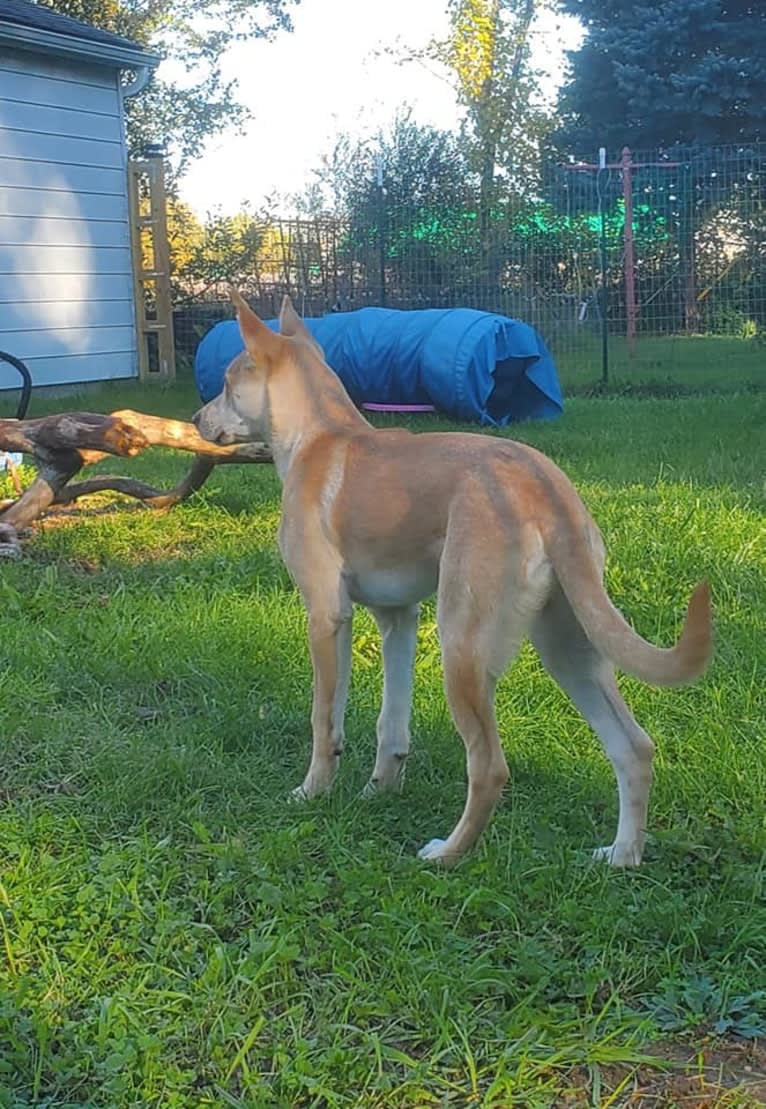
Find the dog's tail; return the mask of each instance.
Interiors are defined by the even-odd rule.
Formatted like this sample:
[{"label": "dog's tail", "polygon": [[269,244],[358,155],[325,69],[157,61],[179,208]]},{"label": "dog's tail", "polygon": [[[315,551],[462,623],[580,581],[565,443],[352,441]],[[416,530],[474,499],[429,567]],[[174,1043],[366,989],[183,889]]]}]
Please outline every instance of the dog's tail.
[{"label": "dog's tail", "polygon": [[598,650],[620,669],[651,684],[664,686],[681,685],[691,682],[704,673],[711,659],[713,645],[711,611],[711,596],[709,584],[703,581],[693,590],[680,638],[673,648],[660,648],[644,640],[627,622],[606,593],[594,555],[580,528],[576,534],[560,535],[549,555],[561,587],[587,637]]}]

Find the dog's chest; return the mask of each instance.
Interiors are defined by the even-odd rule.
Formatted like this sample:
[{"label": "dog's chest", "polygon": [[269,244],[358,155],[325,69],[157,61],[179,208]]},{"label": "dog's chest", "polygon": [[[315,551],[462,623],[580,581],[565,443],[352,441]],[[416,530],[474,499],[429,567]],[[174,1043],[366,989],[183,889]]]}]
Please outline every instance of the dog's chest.
[{"label": "dog's chest", "polygon": [[431,561],[388,569],[362,569],[346,568],[343,572],[343,577],[350,599],[356,603],[377,607],[395,607],[413,604],[428,597],[435,591],[438,580],[438,563]]}]

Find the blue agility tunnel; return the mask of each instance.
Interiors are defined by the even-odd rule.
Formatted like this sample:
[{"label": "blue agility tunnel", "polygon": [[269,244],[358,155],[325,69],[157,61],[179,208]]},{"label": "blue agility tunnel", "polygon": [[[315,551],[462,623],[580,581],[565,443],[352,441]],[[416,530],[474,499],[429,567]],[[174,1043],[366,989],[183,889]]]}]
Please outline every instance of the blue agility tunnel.
[{"label": "blue agility tunnel", "polygon": [[[562,412],[562,396],[553,360],[540,335],[529,325],[503,316],[465,308],[404,311],[380,308],[367,308],[303,321],[324,351],[326,362],[338,375],[356,405],[375,404],[395,408],[428,404],[456,421],[502,426],[511,421],[555,417]],[[244,347],[236,320],[218,322],[201,340],[195,358],[195,379],[200,396],[205,403],[220,393],[226,368]],[[268,320],[266,325],[278,332],[278,320]]]}]

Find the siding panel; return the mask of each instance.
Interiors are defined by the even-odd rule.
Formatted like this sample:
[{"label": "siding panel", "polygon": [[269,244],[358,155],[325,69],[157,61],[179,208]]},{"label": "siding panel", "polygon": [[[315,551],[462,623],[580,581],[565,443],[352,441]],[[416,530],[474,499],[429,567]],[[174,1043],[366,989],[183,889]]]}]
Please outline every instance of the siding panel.
[{"label": "siding panel", "polygon": [[32,304],[36,306],[50,303],[82,301],[94,302],[98,296],[107,301],[124,300],[132,304],[133,290],[131,276],[126,274],[98,274],[91,277],[67,273],[59,274],[48,273],[27,275],[9,273],[0,275],[0,330],[3,326],[10,304]]},{"label": "siding panel", "polygon": [[0,216],[0,243],[11,249],[22,246],[57,247],[76,247],[88,253],[94,248],[103,247],[111,248],[129,245],[130,235],[127,222],[92,220],[84,218],[84,207],[76,218],[21,218],[13,216]]},{"label": "siding panel", "polygon": [[88,219],[126,222],[128,218],[128,204],[126,196],[84,192],[75,193],[62,189],[7,187],[0,184],[0,216],[70,219],[86,212]]},{"label": "siding panel", "polygon": [[[73,383],[107,378],[136,376],[137,368],[123,120],[116,69],[21,52],[0,50],[0,345],[28,363],[36,385]],[[10,368],[0,368],[0,388],[18,388],[18,377]]]},{"label": "siding panel", "polygon": [[50,190],[78,193],[82,192],[99,193],[124,197],[126,193],[125,177],[122,167],[110,168],[63,164],[55,160],[47,162],[39,159],[32,161],[0,155],[0,186],[19,188],[37,188],[44,187]]},{"label": "siding panel", "polygon": [[111,95],[105,96],[104,86],[95,86],[39,73],[24,72],[11,68],[3,70],[0,58],[0,69],[3,73],[2,84],[2,97],[33,105],[59,107],[65,104],[67,109],[102,113],[119,119],[119,113],[111,101]]},{"label": "siding panel", "polygon": [[0,127],[0,148],[5,156],[25,160],[59,163],[118,169],[123,166],[123,152],[121,143],[117,142],[85,139],[34,132],[13,131],[5,127]]},{"label": "siding panel", "polygon": [[[42,76],[62,81],[68,84],[88,85],[103,90],[108,90],[114,93],[117,88],[117,71],[110,67],[89,65],[85,62],[61,57],[57,58],[49,54],[37,54],[30,51],[15,50],[8,46],[1,46],[0,51],[0,69],[13,73],[22,73],[37,77]],[[58,98],[58,103],[64,103],[66,98],[66,92]]]},{"label": "siding panel", "polygon": [[43,106],[23,102],[20,98],[13,97],[4,81],[0,101],[0,125],[13,131],[22,131],[52,135],[121,142],[121,122],[119,117],[75,109]]},{"label": "siding panel", "polygon": [[13,336],[21,332],[42,331],[47,332],[54,328],[61,329],[114,326],[133,327],[133,308],[131,299],[113,300],[62,300],[50,302],[35,302],[0,304],[0,318],[5,336]]},{"label": "siding panel", "polygon": [[32,275],[49,273],[54,274],[92,275],[109,274],[131,274],[131,257],[128,249],[103,247],[86,249],[72,246],[48,246],[42,251],[39,246],[29,245],[13,246],[0,243],[0,274]]},{"label": "siding panel", "polygon": [[[107,352],[98,354],[39,358],[27,362],[35,386],[68,384],[134,377],[137,375],[137,360],[135,351],[127,350],[122,352]],[[21,380],[17,372],[0,362],[0,389],[18,389]]]},{"label": "siding panel", "polygon": [[10,345],[10,352],[23,360],[68,356],[80,357],[87,354],[96,354],[131,350],[134,344],[133,327],[106,327],[53,328],[25,331],[3,331],[3,342]]}]

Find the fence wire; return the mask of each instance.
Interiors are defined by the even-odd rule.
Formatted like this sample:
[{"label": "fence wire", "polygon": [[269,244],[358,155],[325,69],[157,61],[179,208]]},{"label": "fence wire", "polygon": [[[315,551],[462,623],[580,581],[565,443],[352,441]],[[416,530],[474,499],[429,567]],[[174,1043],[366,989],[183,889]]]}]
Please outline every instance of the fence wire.
[{"label": "fence wire", "polygon": [[[536,326],[554,353],[566,386],[575,387],[597,383],[606,368],[615,381],[717,387],[766,386],[766,144],[649,152],[611,151],[601,169],[597,158],[549,162],[535,189],[508,195],[485,212],[468,190],[463,204],[450,207],[388,207],[385,198],[349,216],[255,220],[249,246],[225,280],[237,280],[255,309],[266,318],[276,315],[284,292],[290,294],[301,314],[312,316],[376,305],[402,309],[462,306],[502,313]],[[199,339],[213,323],[232,314],[221,282],[196,280],[176,272],[176,336],[180,354],[192,357]],[[603,338],[610,364],[603,366]]]}]

